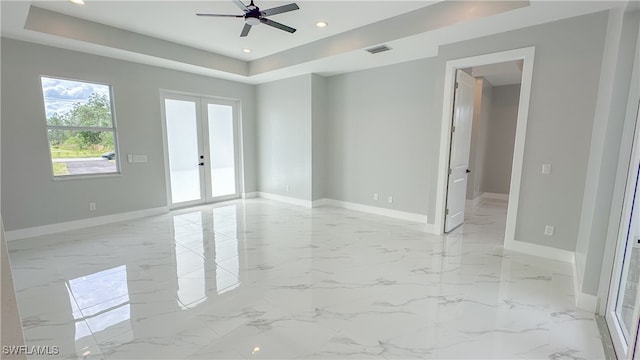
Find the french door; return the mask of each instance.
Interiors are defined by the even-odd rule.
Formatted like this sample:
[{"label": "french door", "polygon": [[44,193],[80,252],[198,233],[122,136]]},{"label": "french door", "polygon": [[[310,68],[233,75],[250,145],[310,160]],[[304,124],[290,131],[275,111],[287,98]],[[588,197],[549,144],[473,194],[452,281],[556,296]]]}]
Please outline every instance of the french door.
[{"label": "french door", "polygon": [[223,100],[174,94],[163,94],[162,100],[165,135],[166,158],[168,159],[169,201],[173,208],[231,199],[239,197],[238,154],[238,114],[236,102]]},{"label": "french door", "polygon": [[640,324],[640,128],[636,118],[636,129],[631,161],[628,174],[615,258],[605,317],[618,359],[640,359],[640,350],[638,346],[638,328]]}]

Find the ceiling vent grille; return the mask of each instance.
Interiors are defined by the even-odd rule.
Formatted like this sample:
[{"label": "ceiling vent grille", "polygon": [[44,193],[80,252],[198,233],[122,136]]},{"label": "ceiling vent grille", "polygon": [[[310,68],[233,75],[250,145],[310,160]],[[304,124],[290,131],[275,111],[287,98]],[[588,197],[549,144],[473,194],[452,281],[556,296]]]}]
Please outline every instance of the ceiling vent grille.
[{"label": "ceiling vent grille", "polygon": [[391,48],[386,45],[382,45],[380,46],[379,46],[367,49],[366,51],[372,54],[375,54],[391,50]]}]

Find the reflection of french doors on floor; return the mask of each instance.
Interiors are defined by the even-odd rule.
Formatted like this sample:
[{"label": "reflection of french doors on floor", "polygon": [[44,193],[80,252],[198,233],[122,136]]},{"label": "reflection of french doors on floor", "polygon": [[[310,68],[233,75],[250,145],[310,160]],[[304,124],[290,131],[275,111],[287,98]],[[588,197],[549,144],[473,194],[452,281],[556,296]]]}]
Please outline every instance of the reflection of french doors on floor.
[{"label": "reflection of french doors on floor", "polygon": [[166,94],[163,98],[163,106],[168,164],[168,177],[170,184],[170,202],[172,206],[186,206],[231,199],[239,197],[238,170],[238,149],[237,106],[236,102],[172,94]]}]

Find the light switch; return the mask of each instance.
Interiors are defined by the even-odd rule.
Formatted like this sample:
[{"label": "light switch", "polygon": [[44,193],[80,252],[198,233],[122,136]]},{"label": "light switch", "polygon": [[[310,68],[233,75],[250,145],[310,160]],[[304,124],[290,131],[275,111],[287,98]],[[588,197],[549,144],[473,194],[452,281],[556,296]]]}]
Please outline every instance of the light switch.
[{"label": "light switch", "polygon": [[146,163],[147,161],[147,155],[133,155],[133,162],[136,163]]},{"label": "light switch", "polygon": [[127,154],[127,159],[128,163],[132,163],[133,161],[133,155],[131,154]]},{"label": "light switch", "polygon": [[550,174],[551,172],[551,164],[543,164],[542,167],[542,174]]}]

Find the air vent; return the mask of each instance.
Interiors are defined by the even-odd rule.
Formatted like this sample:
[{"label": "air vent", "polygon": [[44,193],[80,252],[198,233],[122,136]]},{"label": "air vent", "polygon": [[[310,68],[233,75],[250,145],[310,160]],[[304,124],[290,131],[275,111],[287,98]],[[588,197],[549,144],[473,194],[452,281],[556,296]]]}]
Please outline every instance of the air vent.
[{"label": "air vent", "polygon": [[372,54],[375,54],[391,50],[391,48],[386,45],[383,45],[375,47],[365,50]]}]

